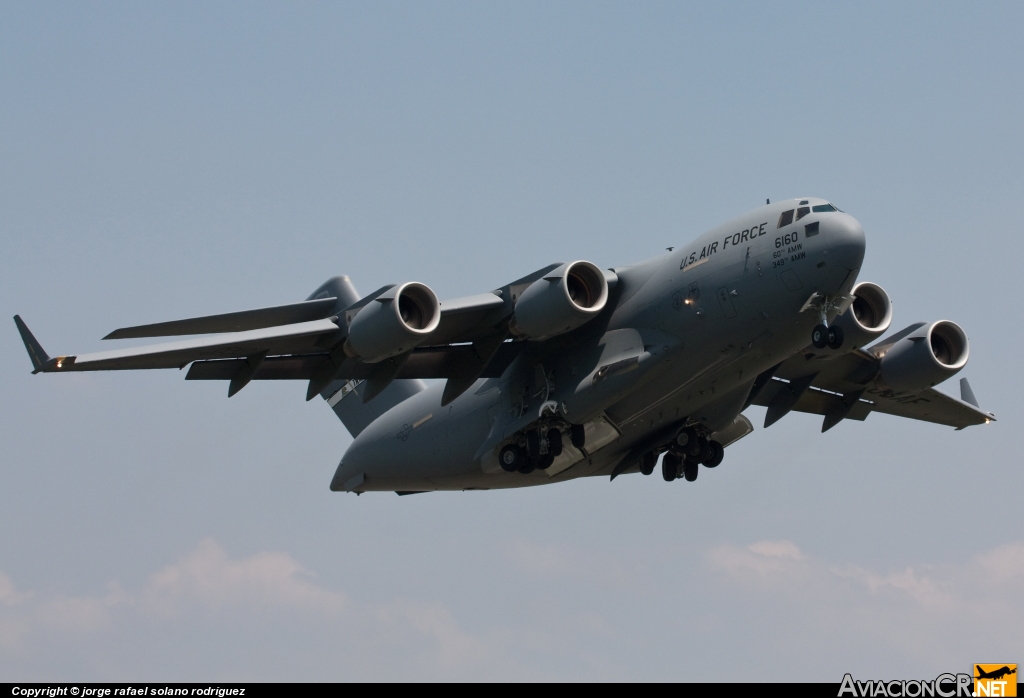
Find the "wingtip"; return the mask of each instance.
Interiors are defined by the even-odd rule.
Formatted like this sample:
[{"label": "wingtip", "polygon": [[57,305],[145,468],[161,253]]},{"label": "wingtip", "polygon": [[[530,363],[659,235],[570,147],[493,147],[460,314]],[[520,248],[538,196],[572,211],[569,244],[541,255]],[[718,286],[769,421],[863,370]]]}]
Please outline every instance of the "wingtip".
[{"label": "wingtip", "polygon": [[27,325],[19,315],[14,315],[14,320],[33,365],[33,374],[37,373],[45,369],[51,360],[29,329]]}]

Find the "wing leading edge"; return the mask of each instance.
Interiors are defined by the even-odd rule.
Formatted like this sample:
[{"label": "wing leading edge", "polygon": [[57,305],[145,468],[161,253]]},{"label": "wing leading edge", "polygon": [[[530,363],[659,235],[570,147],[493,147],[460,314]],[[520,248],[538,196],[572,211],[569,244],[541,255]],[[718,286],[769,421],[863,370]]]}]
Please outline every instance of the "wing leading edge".
[{"label": "wing leading edge", "polygon": [[492,292],[441,302],[439,325],[419,346],[406,354],[372,365],[347,356],[343,350],[349,323],[360,308],[393,287],[388,285],[358,300],[346,277],[338,277],[325,283],[311,298],[299,303],[123,328],[111,332],[103,339],[115,339],[208,334],[212,336],[88,354],[49,356],[19,316],[14,318],[31,360],[34,373],[181,368],[193,364],[186,377],[190,380],[230,380],[229,397],[251,380],[310,380],[307,400],[336,379],[368,380],[364,401],[371,398],[396,378],[442,378],[450,380],[444,396],[448,403],[480,377],[499,376],[516,356],[520,344],[508,341],[508,322],[514,308],[514,298],[524,287],[551,269],[552,265]]}]

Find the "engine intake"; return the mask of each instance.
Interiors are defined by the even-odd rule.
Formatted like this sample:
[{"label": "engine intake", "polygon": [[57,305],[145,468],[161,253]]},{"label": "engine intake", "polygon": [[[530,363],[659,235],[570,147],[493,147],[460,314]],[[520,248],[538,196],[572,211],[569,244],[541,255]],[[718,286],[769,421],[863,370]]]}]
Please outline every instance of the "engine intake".
[{"label": "engine intake", "polygon": [[957,324],[949,321],[938,321],[923,326],[885,349],[881,357],[880,378],[888,386],[896,390],[915,392],[934,386],[959,372],[967,363],[969,356],[969,344],[967,336]]},{"label": "engine intake", "polygon": [[849,351],[862,347],[882,335],[889,328],[892,318],[892,303],[886,292],[878,285],[868,282],[863,282],[854,287],[852,293],[854,300],[846,311],[834,320],[832,324],[841,327],[845,338],[842,350]]},{"label": "engine intake", "polygon": [[409,282],[391,288],[359,309],[349,326],[349,334],[345,347],[346,353],[369,363],[376,363],[411,350],[420,344],[438,326],[440,319],[440,305],[434,292],[426,285],[416,282]]},{"label": "engine intake", "polygon": [[604,309],[608,298],[608,283],[603,272],[590,262],[576,261],[562,266],[528,286],[516,301],[513,319],[510,326],[514,334],[531,339],[541,340],[573,330],[590,320]]}]

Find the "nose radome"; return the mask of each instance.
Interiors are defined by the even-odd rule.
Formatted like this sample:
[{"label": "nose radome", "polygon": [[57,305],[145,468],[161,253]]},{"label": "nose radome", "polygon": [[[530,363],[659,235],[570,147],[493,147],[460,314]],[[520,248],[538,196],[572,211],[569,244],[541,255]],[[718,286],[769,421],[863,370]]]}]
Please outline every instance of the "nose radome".
[{"label": "nose radome", "polygon": [[863,260],[866,244],[864,229],[856,218],[844,213],[829,216],[820,223],[824,229],[823,240],[836,261],[852,269],[859,268]]}]

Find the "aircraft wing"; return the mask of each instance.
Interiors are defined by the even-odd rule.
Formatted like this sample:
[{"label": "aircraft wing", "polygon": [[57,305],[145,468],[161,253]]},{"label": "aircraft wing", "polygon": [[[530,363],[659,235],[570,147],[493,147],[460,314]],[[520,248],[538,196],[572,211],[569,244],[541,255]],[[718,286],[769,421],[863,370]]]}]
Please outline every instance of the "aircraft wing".
[{"label": "aircraft wing", "polygon": [[145,325],[117,329],[105,336],[104,340],[117,339],[157,337],[236,332],[307,322],[326,318],[332,315],[337,298],[328,297],[291,304]]},{"label": "aircraft wing", "polygon": [[[41,351],[31,352],[36,372],[49,372],[181,368],[192,362],[217,358],[287,353],[291,354],[317,349],[316,342],[322,336],[338,333],[338,326],[331,318],[313,321],[247,331],[220,334],[209,337],[80,355],[67,355],[50,358]],[[32,337],[20,319],[15,317],[23,336]],[[34,345],[39,346],[32,338]]]},{"label": "aircraft wing", "polygon": [[506,309],[506,302],[492,292],[440,302],[441,318],[438,327],[423,344],[433,346],[464,342],[471,342],[499,331],[504,335],[505,329],[496,327],[511,314],[511,305]]},{"label": "aircraft wing", "polygon": [[186,377],[191,380],[231,380],[230,395],[252,380],[309,380],[308,398],[337,378],[369,380],[382,390],[391,380],[407,378],[444,378],[454,380],[447,397],[451,399],[481,377],[500,376],[518,352],[518,343],[506,342],[516,294],[556,265],[552,265],[492,292],[440,302],[440,320],[435,330],[412,352],[372,365],[344,355],[343,347],[349,323],[361,308],[393,287],[388,285],[350,305],[335,296],[314,298],[298,303],[122,328],[109,333],[104,339],[116,339],[208,334],[212,336],[81,355],[48,356],[19,316],[14,318],[33,363],[33,372],[51,372],[180,368],[193,364]]},{"label": "aircraft wing", "polygon": [[103,339],[115,339],[212,334],[206,337],[82,355],[63,355],[50,359],[20,317],[14,317],[33,363],[33,372],[183,368],[192,363],[187,380],[230,380],[229,397],[251,380],[308,380],[307,400],[338,379],[368,381],[363,401],[371,399],[393,380],[411,378],[439,378],[448,380],[442,403],[446,405],[481,377],[499,377],[518,354],[522,344],[509,339],[509,324],[515,308],[515,299],[531,284],[560,265],[552,264],[491,292],[440,302],[438,326],[415,347],[403,354],[371,364],[344,353],[349,327],[359,311],[395,287],[391,284],[357,300],[354,289],[339,277],[340,286],[323,285],[319,293],[303,302],[116,329]]},{"label": "aircraft wing", "polygon": [[799,353],[778,366],[773,374],[758,381],[757,390],[752,402],[769,408],[765,426],[770,425],[792,410],[825,416],[821,431],[826,431],[843,419],[865,420],[872,411],[950,426],[958,429],[994,421],[995,417],[978,406],[966,378],[961,379],[961,400],[931,388],[912,393],[895,391],[877,382],[879,360],[870,349],[854,351],[834,357],[816,355],[812,349]]}]

